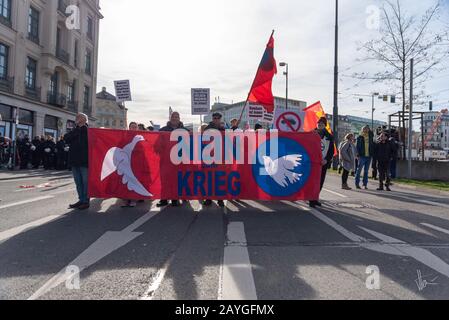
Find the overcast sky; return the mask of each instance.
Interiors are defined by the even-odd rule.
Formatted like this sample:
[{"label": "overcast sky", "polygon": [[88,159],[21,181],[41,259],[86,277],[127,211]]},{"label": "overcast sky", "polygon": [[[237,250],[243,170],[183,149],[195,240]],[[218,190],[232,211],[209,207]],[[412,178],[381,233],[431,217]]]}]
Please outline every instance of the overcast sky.
[{"label": "overcast sky", "polygon": [[[305,101],[310,104],[320,99],[328,113],[332,113],[333,89],[334,16],[334,0],[307,1],[303,0],[141,0],[104,0],[99,2],[105,19],[101,20],[98,83],[98,92],[104,86],[113,94],[113,80],[130,79],[134,101],[127,103],[129,120],[149,124],[150,119],[159,124],[167,122],[169,106],[180,112],[185,122],[199,121],[198,117],[190,116],[190,88],[195,87],[211,88],[212,102],[219,96],[221,102],[243,101],[246,97],[272,29],[275,29],[275,56],[278,62],[285,61],[289,63],[290,78],[289,97]],[[367,100],[361,104],[352,94],[368,94],[373,91],[391,93],[384,87],[366,82],[355,88],[356,81],[345,76],[357,71],[375,70],[375,65],[357,62],[360,57],[357,41],[364,41],[377,37],[378,31],[367,27],[367,21],[370,17],[366,12],[370,5],[381,5],[383,1],[340,0],[340,11],[340,113],[366,117],[370,117],[371,102]],[[436,102],[436,108],[449,105],[449,68],[426,84],[426,91]],[[423,12],[435,0],[402,0],[409,12]],[[273,82],[273,94],[280,96],[285,96],[285,78],[282,74],[282,67]],[[377,118],[386,120],[386,113],[398,111],[400,107],[379,102]],[[449,21],[449,0],[446,0],[442,20]]]}]

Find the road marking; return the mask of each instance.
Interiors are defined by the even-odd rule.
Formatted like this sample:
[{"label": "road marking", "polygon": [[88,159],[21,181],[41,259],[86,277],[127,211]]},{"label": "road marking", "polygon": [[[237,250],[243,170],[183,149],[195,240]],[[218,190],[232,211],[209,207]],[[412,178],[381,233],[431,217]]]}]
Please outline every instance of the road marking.
[{"label": "road marking", "polygon": [[10,208],[12,207],[21,205],[35,202],[45,200],[54,198],[54,196],[53,195],[49,195],[47,196],[43,196],[21,201],[12,203],[5,205],[0,206],[0,210]]},{"label": "road marking", "polygon": [[246,236],[244,230],[244,224],[241,222],[230,222],[228,228],[227,237],[228,241],[225,246],[224,251],[223,265],[219,288],[221,288],[221,292],[219,292],[219,299],[224,300],[257,300],[256,288],[252,272],[252,268],[249,257]]},{"label": "road marking", "polygon": [[56,195],[67,193],[76,190],[75,188],[70,188],[72,189],[67,189],[53,192],[47,196],[43,196],[29,199],[0,206],[0,210],[9,208],[25,204],[46,200],[55,198]]},{"label": "road marking", "polygon": [[[140,232],[133,232],[138,228],[154,217],[163,210],[153,205],[149,212],[140,218],[123,230],[118,232],[107,232],[83,252],[65,268],[55,275],[33,294],[28,300],[34,300],[38,299],[61,284],[70,280],[87,268],[93,265],[108,255],[132,241],[144,233]],[[67,273],[66,271],[68,266],[77,266],[80,271],[76,273]]]},{"label": "road marking", "polygon": [[430,224],[425,223],[421,223],[422,226],[426,226],[427,227],[435,230],[449,235],[449,230],[444,229]]},{"label": "road marking", "polygon": [[426,200],[411,199],[409,200],[414,200],[421,203],[426,204],[428,204],[434,206],[442,207],[447,208],[449,209],[449,205],[447,204],[435,202]]},{"label": "road marking", "polygon": [[225,213],[227,214],[229,212],[227,212],[228,210],[232,212],[239,212],[240,210],[239,208],[230,201],[227,201],[225,209]]},{"label": "road marking", "polygon": [[33,228],[35,228],[50,222],[62,216],[60,215],[53,215],[46,217],[17,227],[15,227],[10,229],[2,232],[0,232],[0,242],[11,238]]},{"label": "road marking", "polygon": [[171,263],[174,258],[174,254],[170,256],[170,257],[164,264],[163,266],[157,273],[150,282],[150,284],[148,288],[140,299],[141,300],[145,300],[149,301],[153,299],[156,292],[159,288],[163,281],[166,273]]},{"label": "road marking", "polygon": [[323,191],[333,194],[342,198],[348,198],[348,196],[344,195],[334,191],[326,189],[325,187],[323,190]]},{"label": "road marking", "polygon": [[244,201],[242,201],[248,205],[260,210],[264,212],[271,213],[275,212],[275,210],[265,206],[264,205],[259,203],[255,201],[250,200]]},{"label": "road marking", "polygon": [[355,242],[359,243],[361,247],[372,251],[399,256],[406,256],[410,257],[432,269],[444,275],[449,278],[449,265],[444,261],[429,251],[425,249],[413,246],[405,242],[383,234],[359,226],[359,228],[370,234],[380,240],[382,243],[375,243],[353,233],[343,227],[314,208],[312,214],[346,237]]}]

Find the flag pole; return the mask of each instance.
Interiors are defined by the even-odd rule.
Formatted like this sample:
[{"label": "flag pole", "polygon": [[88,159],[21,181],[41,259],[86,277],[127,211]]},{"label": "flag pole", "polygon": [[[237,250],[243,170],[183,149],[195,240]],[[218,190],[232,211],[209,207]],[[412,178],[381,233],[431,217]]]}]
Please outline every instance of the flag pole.
[{"label": "flag pole", "polygon": [[[252,84],[248,93],[248,95],[245,102],[237,125],[239,125],[243,116],[244,112],[245,112],[248,101],[250,97],[251,92],[253,88],[257,75],[257,71],[256,74],[253,80]],[[273,30],[271,35],[269,39],[269,40],[273,37],[275,30]],[[260,61],[259,67],[263,60],[264,55],[263,57],[262,55],[261,63]],[[264,53],[265,55],[265,50]]]}]

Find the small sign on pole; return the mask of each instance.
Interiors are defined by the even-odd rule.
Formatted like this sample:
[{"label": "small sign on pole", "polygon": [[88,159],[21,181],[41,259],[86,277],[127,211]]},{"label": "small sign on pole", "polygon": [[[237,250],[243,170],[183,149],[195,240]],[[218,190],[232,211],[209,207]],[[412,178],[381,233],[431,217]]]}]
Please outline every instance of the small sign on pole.
[{"label": "small sign on pole", "polygon": [[210,89],[202,88],[192,88],[191,90],[192,108],[192,115],[205,115],[209,114],[210,110]]},{"label": "small sign on pole", "polygon": [[128,80],[120,80],[118,81],[114,81],[116,96],[116,101],[119,102],[132,101],[130,86],[130,81]]}]

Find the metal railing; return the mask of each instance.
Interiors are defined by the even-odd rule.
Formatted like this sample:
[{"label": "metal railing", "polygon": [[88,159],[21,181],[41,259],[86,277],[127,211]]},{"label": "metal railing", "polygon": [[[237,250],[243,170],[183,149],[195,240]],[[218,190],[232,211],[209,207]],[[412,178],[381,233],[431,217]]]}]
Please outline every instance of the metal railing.
[{"label": "metal railing", "polygon": [[58,0],[58,11],[64,15],[66,15],[66,9],[68,5],[67,4],[64,0]]},{"label": "metal railing", "polygon": [[28,33],[27,38],[29,40],[39,45],[39,37],[38,35],[34,35],[30,33]]},{"label": "metal railing", "polygon": [[33,87],[35,88],[29,87],[27,83],[25,83],[25,96],[29,98],[34,100],[39,101],[41,100],[41,88],[39,87]]},{"label": "metal railing", "polygon": [[56,57],[63,62],[67,64],[71,63],[70,62],[70,54],[61,48],[57,48],[56,51]]},{"label": "metal railing", "polygon": [[78,102],[76,101],[67,101],[67,107],[69,111],[76,112],[78,111]]},{"label": "metal railing", "polygon": [[0,91],[8,92],[12,93],[14,90],[14,78],[12,77],[5,77],[1,78],[0,76]]},{"label": "metal railing", "polygon": [[47,95],[47,103],[51,105],[62,107],[66,107],[67,105],[67,98],[66,96],[62,94],[56,93],[49,91]]}]

